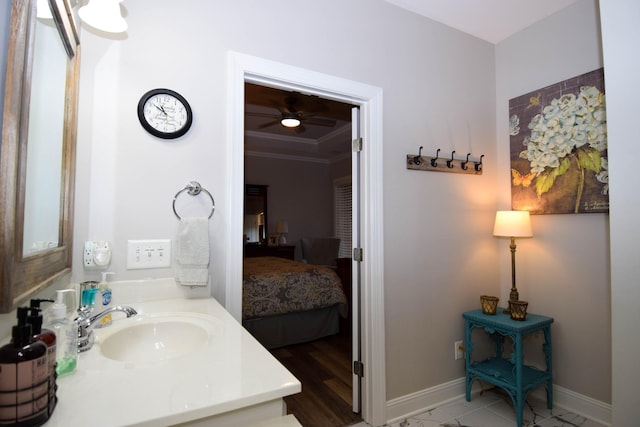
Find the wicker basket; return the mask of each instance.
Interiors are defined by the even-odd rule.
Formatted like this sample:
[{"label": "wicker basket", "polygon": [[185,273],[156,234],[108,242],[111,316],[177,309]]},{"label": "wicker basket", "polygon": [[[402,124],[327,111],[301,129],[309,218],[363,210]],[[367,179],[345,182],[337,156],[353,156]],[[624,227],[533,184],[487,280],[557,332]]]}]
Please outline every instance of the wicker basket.
[{"label": "wicker basket", "polygon": [[494,315],[496,314],[497,306],[499,301],[498,297],[483,295],[480,297],[482,310],[483,314]]},{"label": "wicker basket", "polygon": [[524,321],[526,318],[528,302],[524,301],[509,301],[509,306],[511,319],[515,320]]}]

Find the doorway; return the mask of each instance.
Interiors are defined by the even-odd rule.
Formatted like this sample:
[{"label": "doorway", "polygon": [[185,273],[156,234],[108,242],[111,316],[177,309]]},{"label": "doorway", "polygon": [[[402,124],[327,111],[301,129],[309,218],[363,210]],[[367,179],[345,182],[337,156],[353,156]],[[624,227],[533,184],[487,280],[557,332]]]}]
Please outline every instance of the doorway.
[{"label": "doorway", "polygon": [[383,425],[386,421],[384,335],[384,295],[383,282],[384,272],[382,186],[382,90],[368,85],[230,51],[229,58],[229,126],[228,143],[229,186],[227,274],[224,299],[227,310],[237,319],[241,320],[242,296],[242,253],[244,161],[244,83],[249,82],[314,94],[330,99],[341,100],[360,107],[362,116],[362,136],[365,142],[361,155],[362,159],[361,177],[362,187],[361,203],[362,211],[361,240],[365,255],[361,264],[362,291],[360,311],[362,339],[362,416],[365,421],[375,426]]},{"label": "doorway", "polygon": [[[352,105],[298,92],[273,88],[246,82],[245,87],[245,234],[246,238],[245,257],[273,255],[316,264],[319,273],[339,280],[335,286],[342,289],[349,305],[348,312],[341,317],[336,314],[330,317],[338,328],[325,330],[309,319],[303,322],[296,320],[293,325],[284,320],[270,333],[255,329],[260,321],[250,320],[246,327],[302,384],[302,392],[284,399],[289,413],[294,415],[303,426],[348,426],[361,421],[359,400],[359,378],[352,376],[352,354],[359,355],[358,333],[353,334],[349,313],[353,313],[352,282],[352,157],[357,154],[352,153]],[[326,242],[340,242],[325,253],[326,257],[313,259],[303,252],[302,239],[320,237]],[[285,229],[287,234],[278,235],[278,250],[266,248],[253,237],[260,226],[268,237]],[[266,202],[252,207],[249,188],[262,187],[264,195],[259,200]],[[302,288],[310,289],[315,285],[305,278],[295,282]],[[263,215],[254,220],[256,211]],[[294,264],[292,272],[300,268]],[[281,122],[293,119],[291,124]],[[272,260],[263,258],[268,265]],[[328,269],[323,264],[333,265]],[[280,225],[286,222],[286,229]]]}]

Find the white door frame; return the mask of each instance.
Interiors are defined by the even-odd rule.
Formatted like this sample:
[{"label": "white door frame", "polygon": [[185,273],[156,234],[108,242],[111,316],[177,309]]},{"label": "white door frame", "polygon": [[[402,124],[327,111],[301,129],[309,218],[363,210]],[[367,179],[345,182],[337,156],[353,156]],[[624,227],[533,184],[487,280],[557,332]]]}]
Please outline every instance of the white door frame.
[{"label": "white door frame", "polygon": [[364,84],[235,52],[228,52],[228,130],[227,163],[229,170],[228,188],[229,204],[227,211],[227,253],[225,301],[226,308],[237,320],[241,322],[242,284],[244,164],[244,81],[290,90],[295,90],[357,105],[361,107],[363,150],[361,154],[362,242],[364,257],[362,264],[361,336],[364,373],[362,380],[362,418],[372,426],[381,426],[386,423],[386,399],[384,322],[383,213],[382,193],[383,187],[382,134],[382,89]]}]

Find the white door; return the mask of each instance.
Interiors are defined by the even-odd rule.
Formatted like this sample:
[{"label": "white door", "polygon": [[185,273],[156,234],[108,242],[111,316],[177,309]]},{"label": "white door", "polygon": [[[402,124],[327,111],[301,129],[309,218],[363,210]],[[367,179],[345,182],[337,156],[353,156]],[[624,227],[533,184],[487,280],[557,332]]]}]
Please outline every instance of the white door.
[{"label": "white door", "polygon": [[360,315],[361,302],[360,285],[360,276],[361,260],[360,255],[361,247],[360,232],[361,228],[360,221],[360,153],[361,149],[360,138],[360,111],[359,107],[352,107],[352,114],[352,208],[352,299],[351,303],[352,321],[352,400],[353,413],[361,413],[361,388],[362,368],[360,328],[361,328]]}]

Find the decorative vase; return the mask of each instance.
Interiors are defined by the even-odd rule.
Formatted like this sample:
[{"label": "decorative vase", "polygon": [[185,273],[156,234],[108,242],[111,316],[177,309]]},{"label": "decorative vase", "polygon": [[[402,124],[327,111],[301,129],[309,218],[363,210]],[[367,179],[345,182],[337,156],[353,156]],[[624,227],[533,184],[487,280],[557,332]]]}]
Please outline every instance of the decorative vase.
[{"label": "decorative vase", "polygon": [[526,318],[528,302],[524,301],[509,301],[509,306],[511,319],[520,321],[524,321]]},{"label": "decorative vase", "polygon": [[483,295],[480,296],[482,310],[483,314],[492,315],[496,315],[497,306],[499,301],[498,297]]}]

